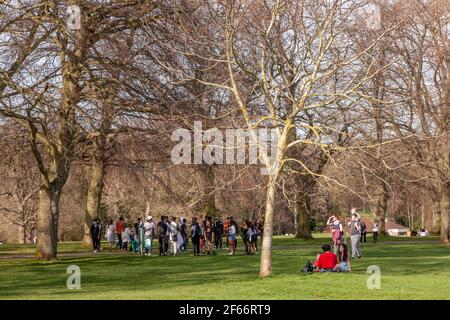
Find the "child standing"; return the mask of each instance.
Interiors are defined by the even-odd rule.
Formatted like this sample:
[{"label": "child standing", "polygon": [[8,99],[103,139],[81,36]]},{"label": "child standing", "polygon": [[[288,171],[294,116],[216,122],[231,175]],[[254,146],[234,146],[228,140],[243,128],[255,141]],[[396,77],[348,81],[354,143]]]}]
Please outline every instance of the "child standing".
[{"label": "child standing", "polygon": [[236,234],[237,230],[236,229],[236,223],[230,218],[229,217],[228,228],[228,237],[229,241],[230,255],[234,255],[235,253]]}]

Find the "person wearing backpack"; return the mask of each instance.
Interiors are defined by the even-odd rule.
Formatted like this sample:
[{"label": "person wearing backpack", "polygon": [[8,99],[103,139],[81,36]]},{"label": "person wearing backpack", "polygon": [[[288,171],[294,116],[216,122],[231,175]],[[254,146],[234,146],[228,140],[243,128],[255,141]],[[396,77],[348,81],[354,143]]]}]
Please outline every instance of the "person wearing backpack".
[{"label": "person wearing backpack", "polygon": [[367,242],[366,238],[367,232],[367,227],[365,223],[363,222],[365,221],[360,220],[360,226],[361,230],[360,237],[360,243],[362,244],[364,239],[364,244],[368,243]]},{"label": "person wearing backpack", "polygon": [[157,233],[159,245],[159,256],[166,255],[167,250],[166,249],[167,227],[167,225],[165,221],[165,216],[161,216],[161,219],[159,223],[158,221],[157,228]]},{"label": "person wearing backpack", "polygon": [[202,234],[202,230],[200,226],[197,221],[197,217],[193,217],[191,227],[191,236],[193,248],[193,255],[195,256],[199,256],[200,254],[200,238]]}]

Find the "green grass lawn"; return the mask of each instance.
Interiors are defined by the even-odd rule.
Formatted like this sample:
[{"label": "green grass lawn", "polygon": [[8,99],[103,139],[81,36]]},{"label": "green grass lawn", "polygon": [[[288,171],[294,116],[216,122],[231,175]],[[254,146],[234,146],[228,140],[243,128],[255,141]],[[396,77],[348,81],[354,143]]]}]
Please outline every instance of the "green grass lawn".
[{"label": "green grass lawn", "polygon": [[[189,255],[158,257],[137,256],[133,254],[91,255],[80,257],[62,257],[58,262],[46,262],[29,259],[0,259],[0,299],[271,299],[450,299],[450,247],[434,244],[435,238],[424,239],[408,238],[421,243],[409,244],[406,239],[385,237],[378,245],[369,244],[363,248],[364,259],[352,261],[353,272],[346,274],[302,274],[300,270],[308,259],[313,260],[325,239],[319,238],[310,241],[298,240],[287,237],[277,237],[274,242],[273,265],[273,277],[258,279],[259,256],[229,256],[222,252],[214,256],[193,257]],[[78,265],[81,270],[81,290],[68,290],[66,286],[67,277],[66,270],[69,265]],[[381,289],[369,290],[366,284],[369,276],[366,272],[369,265],[378,265],[381,269]],[[0,255],[13,255],[19,253],[34,253],[31,245],[2,245],[0,249]],[[81,248],[79,243],[61,243],[58,252],[78,252],[87,250]]]}]

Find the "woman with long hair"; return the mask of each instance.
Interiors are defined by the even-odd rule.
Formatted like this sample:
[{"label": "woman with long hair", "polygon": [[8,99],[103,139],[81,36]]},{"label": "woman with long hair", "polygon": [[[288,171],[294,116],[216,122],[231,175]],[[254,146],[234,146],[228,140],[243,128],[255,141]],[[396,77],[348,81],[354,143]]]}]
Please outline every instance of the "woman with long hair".
[{"label": "woman with long hair", "polygon": [[334,248],[333,252],[337,255],[339,255],[339,247],[341,243],[343,231],[343,227],[339,219],[339,216],[335,215],[333,215],[328,219],[327,224],[327,225],[331,226],[332,232],[332,237]]},{"label": "woman with long hair", "polygon": [[346,244],[340,244],[339,249],[339,253],[338,258],[339,262],[336,268],[337,271],[344,272],[349,272],[351,271],[350,258],[348,252],[348,248]]}]

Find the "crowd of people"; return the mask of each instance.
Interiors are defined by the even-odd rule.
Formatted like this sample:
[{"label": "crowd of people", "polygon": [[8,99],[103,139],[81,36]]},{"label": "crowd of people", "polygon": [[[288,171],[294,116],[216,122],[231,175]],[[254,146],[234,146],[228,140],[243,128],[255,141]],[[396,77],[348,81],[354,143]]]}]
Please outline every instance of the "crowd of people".
[{"label": "crowd of people", "polygon": [[224,238],[230,255],[234,255],[236,252],[238,235],[240,235],[244,245],[244,253],[248,255],[256,255],[258,250],[258,238],[262,233],[262,221],[244,221],[239,225],[231,215],[223,222],[220,217],[205,217],[201,222],[194,216],[189,226],[185,218],[161,216],[159,221],[155,223],[152,216],[147,216],[144,223],[140,217],[135,223],[127,224],[122,216],[115,222],[111,219],[105,223],[104,231],[100,219],[94,218],[90,229],[94,253],[101,251],[101,240],[104,234],[109,245],[109,251],[118,250],[125,252],[133,252],[145,255],[152,255],[153,241],[157,241],[159,256],[174,255],[187,252],[190,245],[194,256],[215,254],[223,249]]},{"label": "crowd of people", "polygon": [[[94,219],[91,228],[91,233],[94,253],[101,251],[101,240],[103,235],[106,237],[110,251],[117,250],[125,252],[133,252],[148,256],[152,255],[153,244],[154,240],[158,243],[158,251],[160,256],[175,255],[182,253],[187,253],[190,246],[194,256],[215,254],[223,249],[224,241],[230,255],[236,254],[238,235],[242,239],[245,255],[255,255],[258,251],[258,238],[262,236],[263,226],[263,221],[243,221],[239,225],[231,215],[223,222],[220,217],[205,217],[201,222],[194,216],[189,226],[185,218],[170,217],[162,215],[156,224],[151,216],[147,216],[145,222],[140,218],[133,224],[127,224],[122,216],[115,222],[111,219],[105,223],[105,232],[99,219]],[[367,228],[355,208],[351,208],[351,220],[347,225],[350,231],[351,252],[350,256],[344,235],[344,227],[338,215],[332,215],[326,223],[331,227],[333,246],[333,253],[330,244],[322,245],[322,254],[318,254],[316,260],[313,265],[308,261],[304,271],[329,272],[347,272],[351,271],[350,259],[360,259],[362,255],[359,244],[367,242],[366,236]],[[372,226],[373,238],[376,244],[378,236],[378,226],[376,222]]]}]

